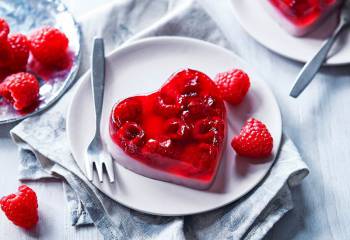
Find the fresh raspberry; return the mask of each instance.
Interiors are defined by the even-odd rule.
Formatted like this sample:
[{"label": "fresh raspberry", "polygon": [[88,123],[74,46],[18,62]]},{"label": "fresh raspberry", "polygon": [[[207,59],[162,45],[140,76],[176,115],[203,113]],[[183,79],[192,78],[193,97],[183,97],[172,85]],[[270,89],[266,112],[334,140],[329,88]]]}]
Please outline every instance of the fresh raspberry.
[{"label": "fresh raspberry", "polygon": [[0,201],[1,208],[4,212],[9,220],[13,222],[16,225],[22,227],[26,229],[30,229],[36,225],[38,221],[38,206],[36,193],[32,189],[25,185],[23,185],[18,188],[18,193],[9,195],[2,198]]},{"label": "fresh raspberry", "polygon": [[8,42],[10,46],[12,55],[12,61],[9,63],[8,68],[15,72],[18,71],[25,71],[29,56],[29,53],[30,43],[25,35],[21,34],[10,34],[8,37]]},{"label": "fresh raspberry", "polygon": [[0,85],[0,95],[6,100],[11,103],[16,110],[23,110],[37,103],[39,95],[39,83],[35,76],[29,73],[20,72],[20,73],[13,74],[7,77]]},{"label": "fresh raspberry", "polygon": [[0,39],[2,39],[6,40],[8,35],[10,31],[9,25],[8,24],[6,20],[2,18],[0,18]]},{"label": "fresh raspberry", "polygon": [[239,155],[247,157],[256,158],[261,158],[268,157],[271,153],[273,146],[273,138],[264,124],[258,120],[252,118],[248,120],[243,126],[239,135],[234,137],[231,143],[232,146],[237,153]]},{"label": "fresh raspberry", "polygon": [[35,31],[31,34],[29,38],[31,43],[31,51],[34,57],[42,64],[46,66],[55,66],[59,65],[60,61],[66,56],[69,41],[65,34],[58,29],[53,27],[44,27]]},{"label": "fresh raspberry", "polygon": [[170,139],[179,140],[183,140],[187,139],[190,135],[190,128],[189,126],[185,124],[185,122],[179,119],[174,118],[167,120],[167,122],[165,124],[165,132]]},{"label": "fresh raspberry", "polygon": [[1,39],[0,37],[0,68],[7,68],[12,60],[12,56],[10,44],[8,43],[7,39]]},{"label": "fresh raspberry", "polygon": [[232,104],[240,104],[247,93],[250,87],[250,82],[249,77],[244,71],[237,69],[233,69],[233,70],[217,74],[215,78],[216,83],[219,90],[223,99]]}]

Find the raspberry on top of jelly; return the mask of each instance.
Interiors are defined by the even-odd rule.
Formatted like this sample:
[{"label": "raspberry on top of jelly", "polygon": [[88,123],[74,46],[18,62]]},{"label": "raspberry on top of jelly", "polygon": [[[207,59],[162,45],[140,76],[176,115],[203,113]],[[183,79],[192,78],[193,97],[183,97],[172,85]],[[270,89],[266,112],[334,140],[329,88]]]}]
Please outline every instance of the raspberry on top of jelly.
[{"label": "raspberry on top of jelly", "polygon": [[179,176],[208,180],[213,179],[219,163],[226,132],[226,112],[224,103],[214,82],[206,74],[190,69],[185,69],[172,75],[163,87],[158,91],[146,96],[136,96],[125,99],[114,106],[111,113],[110,124],[110,134],[113,141],[127,154],[135,160],[154,168]]}]

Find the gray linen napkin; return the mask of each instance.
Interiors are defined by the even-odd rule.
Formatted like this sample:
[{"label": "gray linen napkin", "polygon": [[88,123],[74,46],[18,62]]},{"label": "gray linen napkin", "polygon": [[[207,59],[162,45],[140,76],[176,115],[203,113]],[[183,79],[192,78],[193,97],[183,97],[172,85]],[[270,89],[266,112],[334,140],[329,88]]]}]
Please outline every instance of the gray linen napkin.
[{"label": "gray linen napkin", "polygon": [[[303,178],[308,174],[308,170],[291,140],[284,136],[278,158],[270,172],[263,182],[242,199],[234,203],[207,213],[183,217],[160,217],[143,214],[127,208],[115,202],[100,192],[88,182],[76,164],[70,152],[67,140],[65,125],[66,110],[75,89],[74,86],[55,106],[41,115],[24,120],[11,131],[12,138],[19,145],[21,161],[20,180],[35,180],[54,177],[64,179],[65,192],[71,212],[72,225],[77,226],[93,223],[106,239],[262,239],[269,229],[288,211],[293,208],[292,198],[290,188],[300,183]],[[105,38],[106,52],[110,52],[125,42],[148,36],[175,35],[197,38],[212,42],[230,49],[230,44],[213,21],[197,2],[161,0],[157,1],[147,0],[140,1],[134,0],[124,0],[115,2],[97,10],[80,20],[83,37],[82,52],[83,54],[79,77],[88,70],[91,44],[93,36],[100,35]]]}]

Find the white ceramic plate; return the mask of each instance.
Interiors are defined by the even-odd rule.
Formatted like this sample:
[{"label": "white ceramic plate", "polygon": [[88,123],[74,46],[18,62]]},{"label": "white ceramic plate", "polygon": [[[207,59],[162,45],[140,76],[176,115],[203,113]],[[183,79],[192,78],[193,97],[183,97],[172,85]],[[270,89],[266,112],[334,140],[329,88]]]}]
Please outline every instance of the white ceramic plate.
[{"label": "white ceramic plate", "polygon": [[[234,13],[243,28],[254,38],[263,45],[271,50],[284,56],[298,61],[305,62],[312,58],[316,52],[320,49],[324,39],[319,37],[324,32],[329,31],[330,26],[329,22],[324,24],[316,33],[310,34],[313,36],[304,37],[300,38],[294,37],[281,28],[278,24],[268,13],[264,8],[262,4],[255,0],[232,0]],[[327,65],[341,65],[350,63],[350,31],[346,31],[336,43],[330,58],[326,62]]]},{"label": "white ceramic plate", "polygon": [[[227,145],[224,150],[221,168],[213,185],[208,191],[201,191],[147,178],[132,172],[116,164],[116,180],[115,184],[109,184],[106,178],[102,184],[97,180],[96,173],[93,183],[96,187],[113,199],[122,204],[136,210],[157,215],[183,215],[199,213],[214,209],[235,201],[257,185],[268,172],[273,163],[281,139],[281,118],[279,108],[273,95],[268,87],[254,71],[236,56],[229,51],[215,45],[194,39],[171,37],[158,37],[139,41],[131,44],[112,53],[106,60],[106,83],[101,128],[105,135],[108,127],[109,114],[114,103],[127,97],[151,92],[159,89],[172,73],[183,68],[192,68],[202,71],[212,77],[219,72],[234,68],[241,68],[247,71],[251,77],[252,86],[244,102],[239,107],[228,107],[228,132]],[[85,170],[84,160],[86,148],[91,140],[95,130],[94,126],[95,122],[89,74],[82,80],[74,96],[69,110],[67,126],[69,138],[73,155],[81,169]],[[264,164],[254,164],[242,158],[237,158],[229,143],[234,134],[238,133],[244,121],[250,117],[255,117],[263,121],[269,128],[274,139],[274,147],[272,156]]]}]

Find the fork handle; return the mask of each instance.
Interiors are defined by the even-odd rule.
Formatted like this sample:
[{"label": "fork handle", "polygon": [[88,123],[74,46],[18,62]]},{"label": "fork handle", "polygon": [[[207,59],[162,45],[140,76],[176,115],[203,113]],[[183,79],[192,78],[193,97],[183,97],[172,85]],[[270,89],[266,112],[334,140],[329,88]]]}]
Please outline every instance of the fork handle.
[{"label": "fork handle", "polygon": [[100,135],[100,125],[102,112],[104,91],[105,67],[104,44],[104,43],[102,38],[94,38],[93,50],[92,55],[92,65],[91,80],[94,105],[95,105],[96,119],[96,135]]},{"label": "fork handle", "polygon": [[305,64],[297,78],[297,79],[290,93],[290,96],[295,97],[299,96],[299,95],[306,87],[312,80],[326,59],[330,50],[336,39],[341,32],[346,26],[346,24],[342,23],[341,23],[329,39],[325,41],[321,48],[310,61]]}]

